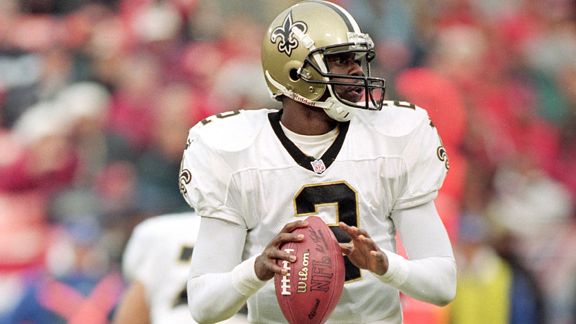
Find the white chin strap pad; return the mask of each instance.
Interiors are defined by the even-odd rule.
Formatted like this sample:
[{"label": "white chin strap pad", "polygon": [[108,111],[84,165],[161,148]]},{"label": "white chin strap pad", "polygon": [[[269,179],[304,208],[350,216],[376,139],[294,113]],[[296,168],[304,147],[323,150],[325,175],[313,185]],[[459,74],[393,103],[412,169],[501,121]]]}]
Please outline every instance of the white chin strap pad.
[{"label": "white chin strap pad", "polygon": [[345,122],[350,120],[353,116],[354,108],[347,106],[340,102],[336,99],[330,96],[321,106],[329,117],[339,122]]}]

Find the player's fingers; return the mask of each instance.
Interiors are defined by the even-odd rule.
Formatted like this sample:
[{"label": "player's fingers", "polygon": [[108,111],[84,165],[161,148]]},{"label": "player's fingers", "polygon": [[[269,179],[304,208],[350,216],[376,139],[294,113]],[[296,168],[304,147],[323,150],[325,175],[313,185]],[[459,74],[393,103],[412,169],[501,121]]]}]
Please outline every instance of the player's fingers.
[{"label": "player's fingers", "polygon": [[269,251],[268,249],[267,257],[271,259],[283,260],[287,261],[292,262],[296,261],[296,256],[291,253],[292,251],[285,249],[284,250],[278,249],[270,249]]},{"label": "player's fingers", "polygon": [[345,231],[349,231],[350,230],[350,226],[343,222],[339,222],[338,225],[341,229]]},{"label": "player's fingers", "polygon": [[282,229],[280,232],[283,233],[288,233],[294,231],[295,229],[304,227],[308,226],[308,222],[305,220],[299,220],[297,221],[291,222],[286,224]]},{"label": "player's fingers", "polygon": [[369,245],[373,245],[373,241],[369,236],[362,234],[360,234],[356,239],[364,244]]},{"label": "player's fingers", "polygon": [[286,263],[295,261],[296,257],[287,252],[274,247],[267,247],[262,253],[256,260],[255,268],[258,278],[262,280],[267,280],[271,278],[276,274],[284,275],[287,271],[283,268],[287,268]]},{"label": "player's fingers", "polygon": [[358,236],[354,241],[361,243],[361,246],[364,248],[362,249],[373,251],[380,251],[379,247],[377,245],[371,238],[361,234],[361,235]]},{"label": "player's fingers", "polygon": [[352,241],[356,242],[354,243],[359,243],[365,246],[371,246],[373,241],[368,237],[362,234],[358,234],[358,235],[352,238]]},{"label": "player's fingers", "polygon": [[358,228],[359,227],[354,226],[350,226],[340,221],[339,226],[339,227],[348,233],[352,238],[352,239],[357,238],[361,236],[366,237],[370,237],[370,236],[366,230]]},{"label": "player's fingers", "polygon": [[358,234],[363,236],[366,237],[370,237],[370,236],[366,230],[358,228],[356,228],[358,232]]},{"label": "player's fingers", "polygon": [[305,238],[304,234],[300,233],[280,233],[280,234],[276,236],[273,240],[273,244],[271,245],[278,247],[285,243],[290,242],[296,242],[301,241]]},{"label": "player's fingers", "polygon": [[276,263],[268,262],[266,265],[268,270],[276,274],[280,274],[283,275],[287,273],[287,268],[283,267],[283,262]]},{"label": "player's fingers", "polygon": [[254,267],[257,277],[261,280],[267,280],[272,279],[275,273],[283,274],[282,267],[276,264],[276,260],[272,260],[267,257],[266,251],[256,258]]},{"label": "player's fingers", "polygon": [[348,225],[342,222],[339,223],[339,228],[343,230],[348,234],[349,234],[352,239],[353,239],[359,235],[359,231],[357,227],[351,226]]},{"label": "player's fingers", "polygon": [[339,243],[340,248],[343,255],[348,255],[352,253],[354,249],[354,245],[351,243]]}]

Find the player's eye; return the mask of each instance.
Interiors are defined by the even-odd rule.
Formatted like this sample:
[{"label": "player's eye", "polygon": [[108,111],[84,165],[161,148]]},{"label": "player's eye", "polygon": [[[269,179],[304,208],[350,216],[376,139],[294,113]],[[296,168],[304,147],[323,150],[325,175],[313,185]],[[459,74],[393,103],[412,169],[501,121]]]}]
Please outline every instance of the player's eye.
[{"label": "player's eye", "polygon": [[340,54],[336,54],[328,55],[327,58],[328,62],[339,66],[346,66],[354,64],[360,64],[360,57],[354,53],[338,53]]}]

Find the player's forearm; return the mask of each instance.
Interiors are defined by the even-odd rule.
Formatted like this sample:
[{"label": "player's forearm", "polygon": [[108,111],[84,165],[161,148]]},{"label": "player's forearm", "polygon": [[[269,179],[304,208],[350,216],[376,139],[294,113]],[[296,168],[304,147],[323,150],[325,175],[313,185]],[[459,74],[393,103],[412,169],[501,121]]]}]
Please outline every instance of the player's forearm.
[{"label": "player's forearm", "polygon": [[438,305],[446,305],[454,298],[456,287],[456,266],[451,244],[447,233],[433,202],[431,201],[425,204],[412,208],[396,211],[392,216],[399,232],[409,260],[399,255],[389,251],[385,252],[389,260],[389,268],[387,273],[382,276],[383,281],[387,282],[411,297]]},{"label": "player's forearm", "polygon": [[407,295],[416,299],[442,306],[446,305],[454,299],[456,290],[456,267],[454,258],[450,256],[442,257],[431,257],[415,260],[407,260],[401,256],[387,251],[386,253],[389,259],[390,268],[386,274],[380,276],[381,281],[391,285],[398,289]]},{"label": "player's forearm", "polygon": [[[189,280],[188,285],[188,303],[191,314],[195,321],[199,323],[212,323],[222,321],[227,319],[234,315],[242,306],[247,298],[234,290],[231,284],[231,273],[214,273],[212,274],[206,274]],[[210,281],[210,285],[205,283]]]},{"label": "player's forearm", "polygon": [[231,272],[223,273],[210,273],[197,276],[192,276],[188,281],[188,304],[193,318],[199,323],[223,321],[231,317],[239,311],[243,306],[248,298],[266,284],[266,281],[262,281],[257,278],[254,271],[254,257],[237,265]]}]

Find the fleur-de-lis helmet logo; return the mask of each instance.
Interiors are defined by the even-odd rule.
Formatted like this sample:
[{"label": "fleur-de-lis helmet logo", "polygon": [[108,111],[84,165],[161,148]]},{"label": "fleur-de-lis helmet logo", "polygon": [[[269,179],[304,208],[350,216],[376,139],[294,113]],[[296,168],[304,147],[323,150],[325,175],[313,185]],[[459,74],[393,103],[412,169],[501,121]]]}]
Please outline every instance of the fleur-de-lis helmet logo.
[{"label": "fleur-de-lis helmet logo", "polygon": [[282,25],[275,28],[272,32],[270,38],[271,42],[275,44],[278,42],[277,47],[279,51],[284,53],[288,56],[291,56],[293,49],[297,48],[299,44],[298,39],[296,39],[294,32],[295,28],[301,29],[302,33],[306,33],[307,29],[307,25],[303,21],[299,21],[293,22],[292,12],[290,11],[283,21]]}]

